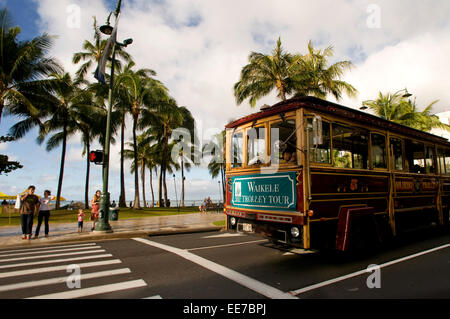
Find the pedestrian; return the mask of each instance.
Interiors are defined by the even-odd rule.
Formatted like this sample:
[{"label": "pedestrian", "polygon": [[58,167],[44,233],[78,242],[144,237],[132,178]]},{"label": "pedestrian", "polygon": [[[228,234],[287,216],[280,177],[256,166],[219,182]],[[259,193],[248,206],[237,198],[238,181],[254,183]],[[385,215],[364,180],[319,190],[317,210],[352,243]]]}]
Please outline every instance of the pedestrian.
[{"label": "pedestrian", "polygon": [[168,199],[167,202],[167,207],[170,207],[171,205],[170,199]]},{"label": "pedestrian", "polygon": [[115,208],[117,206],[115,201],[114,199],[111,205],[112,208]]},{"label": "pedestrian", "polygon": [[83,218],[85,215],[83,210],[81,209],[79,209],[78,214],[78,231],[79,233],[83,232]]},{"label": "pedestrian", "polygon": [[22,239],[26,239],[31,240],[33,221],[34,215],[38,213],[40,204],[39,198],[34,194],[35,190],[35,186],[32,185],[28,187],[26,194],[20,197],[20,200],[22,204],[20,210],[22,231],[23,235]]},{"label": "pedestrian", "polygon": [[49,204],[52,199],[50,196],[51,196],[51,192],[50,190],[46,190],[44,191],[44,195],[45,196],[40,199],[40,205],[38,217],[38,224],[35,231],[35,239],[39,238],[40,229],[43,220],[44,218],[45,228],[45,237],[49,237],[49,225],[50,209]]},{"label": "pedestrian", "polygon": [[131,205],[128,207],[132,208],[132,202],[131,200],[129,205]]},{"label": "pedestrian", "polygon": [[201,213],[206,213],[207,204],[207,200],[205,199],[202,203],[200,207],[199,208]]},{"label": "pedestrian", "polygon": [[91,220],[93,223],[91,230],[92,232],[95,228],[96,222],[98,221],[99,215],[99,206],[101,195],[101,191],[99,190],[97,190],[92,200],[91,201],[92,208],[91,215]]}]

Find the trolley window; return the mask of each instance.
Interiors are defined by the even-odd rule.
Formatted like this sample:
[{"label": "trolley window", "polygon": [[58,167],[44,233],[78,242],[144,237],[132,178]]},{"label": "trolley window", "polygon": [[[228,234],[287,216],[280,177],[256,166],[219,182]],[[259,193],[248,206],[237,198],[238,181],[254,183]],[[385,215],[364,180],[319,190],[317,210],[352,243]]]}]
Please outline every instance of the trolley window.
[{"label": "trolley window", "polygon": [[322,120],[322,133],[321,140],[319,141],[314,140],[314,136],[311,132],[313,127],[313,119],[309,118],[307,123],[309,132],[310,132],[309,136],[310,154],[310,161],[315,163],[326,164],[331,164],[331,148],[330,123]]},{"label": "trolley window", "polygon": [[405,140],[405,149],[406,155],[405,153],[407,167],[408,171],[412,173],[418,173],[425,174],[425,160],[424,143],[415,142],[410,140]]},{"label": "trolley window", "polygon": [[297,164],[297,157],[296,159],[297,147],[296,124],[295,120],[285,120],[287,121],[282,121],[271,124],[270,132],[271,134],[271,159],[272,163],[277,164]]},{"label": "trolley window", "polygon": [[402,140],[396,138],[392,138],[391,137],[390,142],[393,158],[393,166],[395,170],[403,171],[403,153]]},{"label": "trolley window", "polygon": [[231,147],[232,160],[231,164],[232,168],[235,168],[242,167],[243,161],[242,157],[243,155],[243,132],[233,133]]},{"label": "trolley window", "polygon": [[427,175],[428,174],[434,174],[436,173],[435,160],[434,162],[435,157],[434,152],[434,147],[428,146],[426,148],[425,166]]},{"label": "trolley window", "polygon": [[259,127],[257,128],[251,128],[247,130],[247,165],[250,166],[265,164],[266,162],[266,129],[263,127]]},{"label": "trolley window", "polygon": [[362,129],[352,128],[337,124],[332,124],[333,158],[333,163],[335,167],[346,168],[368,169],[368,132]]},{"label": "trolley window", "polygon": [[372,150],[372,154],[373,168],[387,168],[386,144],[386,140],[384,135],[373,133],[371,134]]},{"label": "trolley window", "polygon": [[444,149],[444,155],[445,157],[444,156],[445,166],[445,173],[448,175],[450,175],[450,149],[446,149],[445,151]]}]

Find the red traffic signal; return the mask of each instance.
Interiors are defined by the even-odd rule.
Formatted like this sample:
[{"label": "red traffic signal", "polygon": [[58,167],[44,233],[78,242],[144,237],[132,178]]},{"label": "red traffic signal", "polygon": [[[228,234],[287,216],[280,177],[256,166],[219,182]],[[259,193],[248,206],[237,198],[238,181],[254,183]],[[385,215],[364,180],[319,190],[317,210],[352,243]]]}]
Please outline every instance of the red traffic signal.
[{"label": "red traffic signal", "polygon": [[104,160],[104,155],[103,151],[91,151],[89,157],[90,155],[90,162],[92,162],[96,164],[102,164]]}]

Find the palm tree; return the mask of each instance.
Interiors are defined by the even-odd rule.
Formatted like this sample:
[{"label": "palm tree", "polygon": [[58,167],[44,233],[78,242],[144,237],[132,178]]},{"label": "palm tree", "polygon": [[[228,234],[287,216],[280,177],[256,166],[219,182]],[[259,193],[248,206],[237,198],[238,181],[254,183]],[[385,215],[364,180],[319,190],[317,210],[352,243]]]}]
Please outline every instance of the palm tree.
[{"label": "palm tree", "polygon": [[169,99],[168,101],[160,100],[152,109],[144,109],[139,124],[141,128],[151,123],[152,123],[148,130],[150,134],[154,136],[160,146],[160,160],[161,166],[159,180],[159,195],[158,193],[159,202],[162,203],[162,193],[164,190],[164,202],[167,203],[166,171],[172,172],[172,167],[178,166],[178,164],[174,162],[171,155],[172,149],[175,145],[177,141],[170,142],[170,138],[174,129],[181,127],[183,123],[182,114],[174,99]]},{"label": "palm tree", "polygon": [[[133,119],[133,134],[134,156],[134,162],[138,163],[137,142],[137,132],[139,119],[143,110],[150,108],[157,101],[165,99],[168,91],[161,82],[150,77],[156,74],[154,71],[147,69],[141,69],[137,71],[132,71],[131,68],[134,64],[133,62],[131,66],[127,71],[119,75],[116,82],[121,93],[123,105],[126,105],[128,111],[131,115]],[[139,197],[139,184],[137,170],[135,172],[135,193],[134,208],[138,209],[140,208]],[[140,129],[143,129],[148,126],[150,122],[141,122]]]},{"label": "palm tree", "polygon": [[[86,40],[83,44],[83,52],[75,53],[73,57],[73,63],[77,64],[82,61],[84,62],[76,74],[78,79],[84,79],[87,73],[92,66],[97,64],[102,55],[108,39],[102,39],[102,35],[97,25],[95,16],[93,25],[94,33],[93,42]],[[121,180],[121,189],[119,201],[119,207],[126,207],[125,190],[124,163],[123,153],[124,147],[124,135],[126,110],[120,118],[121,128],[121,174],[120,172]],[[126,67],[122,71],[122,63],[120,59],[124,60],[129,65],[133,63],[131,57],[122,47],[118,46],[116,48],[116,54],[118,58],[115,59],[116,63],[115,68],[118,74],[126,71]],[[95,84],[90,87],[99,95],[105,96],[106,99],[108,95],[108,87],[100,84]],[[118,96],[116,101],[119,101],[116,105],[116,108],[121,110],[120,103],[120,97]],[[119,96],[119,91],[114,94]]]},{"label": "palm tree", "polygon": [[234,94],[238,105],[248,98],[251,106],[254,107],[257,100],[264,96],[269,94],[272,90],[276,89],[279,98],[284,101],[288,95],[292,93],[295,86],[293,80],[296,63],[299,60],[299,56],[294,56],[284,51],[281,45],[281,40],[279,37],[276,48],[272,51],[272,55],[266,55],[262,53],[252,52],[249,56],[249,64],[243,67],[241,72],[240,79],[234,86]]},{"label": "palm tree", "polygon": [[49,83],[46,79],[50,73],[61,72],[61,68],[55,60],[46,56],[52,45],[52,37],[46,34],[37,37],[29,41],[19,41],[17,38],[21,31],[20,27],[12,27],[11,21],[6,9],[0,9],[0,122],[5,109],[7,114],[26,115],[30,116],[28,123],[31,127],[40,123],[37,119],[39,112],[37,105],[44,98],[48,91],[48,87]]},{"label": "palm tree", "polygon": [[[47,136],[52,132],[56,132],[48,139],[47,143],[46,150],[50,151],[57,147],[62,143],[62,149],[60,169],[58,184],[57,195],[56,209],[60,209],[60,200],[62,188],[67,143],[67,139],[76,133],[79,129],[77,121],[80,117],[80,114],[84,114],[88,113],[91,107],[92,99],[92,94],[87,90],[80,90],[80,82],[74,82],[69,73],[60,73],[51,74],[52,94],[46,102],[46,109],[42,111],[40,117],[44,120],[40,125],[39,135],[37,139],[38,143],[42,144]],[[28,118],[12,126],[11,131],[13,136],[21,137],[32,128],[28,124]]]},{"label": "palm tree", "polygon": [[[91,143],[96,139],[98,139],[101,145],[104,145],[106,140],[106,134],[107,108],[105,105],[105,98],[98,95],[91,100],[91,107],[82,109],[78,112],[74,113],[77,126],[82,135],[83,152],[81,156],[86,156],[86,171],[85,194],[85,207],[89,208],[89,192],[90,164],[89,156],[91,149]],[[112,112],[111,132],[116,132],[118,124],[117,117],[121,115],[116,112]],[[112,135],[110,141],[113,145],[116,139]],[[94,93],[98,91],[90,89]]]},{"label": "palm tree", "polygon": [[427,132],[429,132],[434,128],[441,128],[450,131],[450,126],[441,122],[435,114],[432,114],[432,106],[438,102],[438,100],[433,101],[424,108],[423,111],[418,111],[415,97],[414,100],[408,99],[409,95],[403,95],[399,93],[404,90],[400,90],[393,94],[391,93],[383,94],[379,91],[379,97],[375,100],[364,101],[362,106],[365,106],[372,110],[376,115],[384,119],[389,120],[404,125]]},{"label": "palm tree", "polygon": [[[104,51],[108,39],[102,39],[102,35],[97,25],[96,17],[93,17],[94,21],[93,26],[94,31],[94,35],[93,42],[86,40],[83,44],[83,50],[85,51],[74,53],[72,62],[75,64],[82,62],[84,62],[76,73],[77,80],[84,79],[87,73],[92,67],[93,65],[97,65]],[[120,58],[127,62],[131,60],[130,55],[120,46],[116,46],[116,54],[119,59],[115,59],[116,62],[115,67],[118,71],[121,67],[121,63]]]},{"label": "palm tree", "polygon": [[297,54],[291,54],[284,51],[281,45],[281,39],[279,38],[276,46],[271,55],[267,55],[260,53],[252,52],[249,57],[249,64],[243,67],[241,72],[240,79],[234,86],[234,94],[238,105],[248,98],[251,106],[255,107],[256,101],[272,92],[275,89],[279,98],[283,101],[287,99],[289,95],[311,95],[323,98],[330,93],[338,100],[341,98],[343,91],[352,97],[356,95],[356,89],[346,82],[340,80],[345,70],[349,69],[353,66],[350,61],[340,61],[328,67],[328,58],[332,56],[333,52],[332,46],[322,50],[314,50],[311,40],[309,41],[308,48],[309,53],[305,55]]},{"label": "palm tree", "polygon": [[294,78],[296,86],[294,90],[296,96],[305,96],[310,95],[325,99],[328,94],[332,94],[338,102],[341,99],[344,92],[350,97],[355,97],[357,93],[356,89],[348,83],[340,80],[346,70],[350,70],[353,66],[352,61],[340,61],[328,66],[328,59],[333,56],[333,47],[330,46],[323,50],[315,50],[310,40],[308,46],[308,53],[297,60],[298,68],[294,71],[296,74]]},{"label": "palm tree", "polygon": [[226,199],[226,177],[225,173],[226,167],[225,144],[224,144],[226,133],[224,130],[222,133],[218,134],[205,146],[204,151],[209,150],[211,153],[213,150],[220,152],[218,153],[210,155],[214,155],[208,165],[208,170],[210,174],[213,179],[219,176],[220,173],[222,185],[223,198]]},{"label": "palm tree", "polygon": [[[181,162],[180,164],[181,172],[181,182],[182,186],[181,195],[181,207],[185,207],[185,177],[184,170],[189,171],[194,163],[195,163],[194,159],[196,148],[195,150],[195,145],[197,145],[198,139],[196,135],[195,124],[195,120],[192,115],[190,111],[185,107],[179,107],[178,110],[181,114],[182,120],[182,125],[181,127],[189,131],[189,135],[191,136],[191,140],[187,141],[185,140],[177,141],[177,145],[181,148],[180,149],[178,156]],[[184,153],[185,148],[190,150],[188,154]]]},{"label": "palm tree", "polygon": [[139,167],[141,172],[142,192],[144,207],[147,207],[146,203],[145,178],[145,170],[147,166],[147,161],[149,149],[148,137],[144,134],[137,136],[137,157],[138,161],[135,163],[134,144],[132,143],[126,143],[131,149],[124,149],[124,157],[128,159],[133,159],[130,169],[131,173],[136,173]]}]

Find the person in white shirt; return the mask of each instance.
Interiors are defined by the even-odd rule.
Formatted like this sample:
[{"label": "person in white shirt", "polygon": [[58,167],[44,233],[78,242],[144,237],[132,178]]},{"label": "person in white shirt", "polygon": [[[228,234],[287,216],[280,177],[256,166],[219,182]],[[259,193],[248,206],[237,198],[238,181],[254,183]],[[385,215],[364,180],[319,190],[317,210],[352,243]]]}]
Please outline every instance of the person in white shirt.
[{"label": "person in white shirt", "polygon": [[42,224],[42,223],[44,219],[45,225],[45,237],[48,237],[49,233],[49,226],[50,208],[49,204],[52,199],[50,196],[51,196],[51,192],[49,190],[45,190],[44,195],[44,197],[40,198],[40,208],[38,216],[38,222],[35,233],[35,238],[36,240],[39,236],[40,228]]}]

